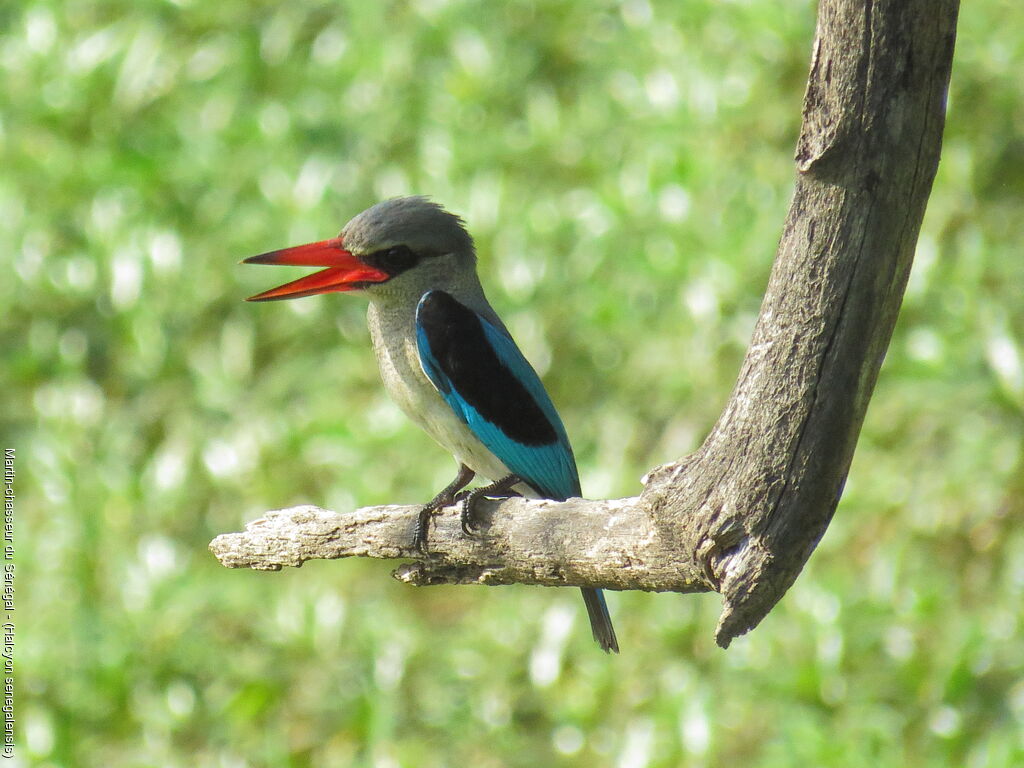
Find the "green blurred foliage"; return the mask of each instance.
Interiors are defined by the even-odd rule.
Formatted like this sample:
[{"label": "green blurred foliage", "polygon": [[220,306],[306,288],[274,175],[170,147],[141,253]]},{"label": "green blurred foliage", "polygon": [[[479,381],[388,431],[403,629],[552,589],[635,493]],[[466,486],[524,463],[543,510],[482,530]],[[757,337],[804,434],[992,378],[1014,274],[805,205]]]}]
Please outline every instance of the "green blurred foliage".
[{"label": "green blurred foliage", "polygon": [[644,470],[696,448],[727,398],[750,334],[792,186],[792,157],[815,18],[809,2],[411,2],[287,3],[37,0],[0,6],[0,222],[3,440],[18,454],[18,731],[20,764],[47,766],[674,766],[897,765],[1007,766],[1024,764],[1024,458],[1024,261],[1019,257],[1024,186],[1024,6],[1000,0],[964,4],[944,152],[905,303],[836,519],[798,583],[757,631],[722,652],[711,641],[719,603],[714,596],[611,595],[623,655],[608,659],[594,647],[574,590],[408,588],[388,578],[390,563],[332,561],[281,574],[226,571],[205,551],[208,540],[269,509],[308,501],[332,507],[427,500],[450,476],[453,463],[400,415],[379,387],[358,299],[330,296],[256,307],[240,300],[284,277],[235,265],[245,255],[334,234],[350,216],[388,195],[428,193],[469,220],[492,299],[545,379],[575,441],[585,492],[592,497],[636,494]]}]

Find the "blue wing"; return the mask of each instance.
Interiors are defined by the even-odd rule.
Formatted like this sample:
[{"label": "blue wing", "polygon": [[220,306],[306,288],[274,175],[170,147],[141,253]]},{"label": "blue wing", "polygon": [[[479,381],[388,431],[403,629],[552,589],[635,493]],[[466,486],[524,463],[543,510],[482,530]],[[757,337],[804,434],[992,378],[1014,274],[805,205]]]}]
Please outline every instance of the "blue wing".
[{"label": "blue wing", "polygon": [[425,294],[418,304],[416,314],[417,345],[422,368],[448,405],[482,443],[507,467],[545,497],[558,500],[580,495],[580,486],[573,454],[562,423],[538,376],[508,334],[443,291],[435,290]]}]

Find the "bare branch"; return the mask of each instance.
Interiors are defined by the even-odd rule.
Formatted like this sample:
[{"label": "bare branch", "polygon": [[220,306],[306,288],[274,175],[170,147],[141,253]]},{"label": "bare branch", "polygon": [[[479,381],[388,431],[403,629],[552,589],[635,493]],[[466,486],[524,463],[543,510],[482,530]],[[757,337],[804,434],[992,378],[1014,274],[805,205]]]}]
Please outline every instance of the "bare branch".
[{"label": "bare branch", "polygon": [[[725,606],[715,635],[721,646],[758,624],[791,585],[827,527],[838,502],[875,381],[896,320],[939,155],[958,10],[957,0],[822,0],[797,149],[795,191],[756,328],[732,396],[710,435],[695,454],[651,471],[640,498],[615,501],[502,502],[482,539],[465,539],[450,509],[440,516],[429,541],[434,557],[399,568],[398,577],[410,583],[521,583],[680,591],[718,590]],[[375,507],[344,515],[303,507],[270,514],[243,533],[218,537],[212,546],[226,565],[276,569],[314,557],[419,557],[411,550],[414,507]]]},{"label": "bare branch", "polygon": [[431,557],[423,559],[412,543],[419,506],[366,507],[345,515],[308,505],[275,511],[247,525],[245,532],[219,535],[209,546],[224,566],[270,570],[300,566],[307,560],[357,556],[381,558],[419,558],[418,562],[401,565],[394,575],[404,582],[421,586],[436,584],[525,584],[551,586],[599,586],[608,588],[683,592],[706,591],[710,588],[700,571],[680,567],[676,553],[667,549],[639,498],[598,501],[573,499],[563,502],[514,498],[499,502],[487,499],[478,504],[486,523],[480,534],[471,538],[463,535],[458,509],[449,506],[435,517],[430,532]]}]

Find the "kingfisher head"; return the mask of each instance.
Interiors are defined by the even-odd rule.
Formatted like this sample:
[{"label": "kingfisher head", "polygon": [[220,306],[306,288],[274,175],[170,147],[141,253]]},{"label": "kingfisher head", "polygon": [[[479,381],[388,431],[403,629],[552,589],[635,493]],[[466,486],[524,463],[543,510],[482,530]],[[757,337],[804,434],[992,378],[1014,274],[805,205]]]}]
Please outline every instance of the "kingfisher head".
[{"label": "kingfisher head", "polygon": [[473,242],[461,219],[425,197],[413,196],[391,199],[377,204],[357,215],[345,225],[338,237],[265,253],[245,259],[243,263],[325,267],[320,271],[250,297],[250,301],[280,300],[331,292],[364,292],[372,298],[409,299],[414,302],[430,289],[457,290],[459,283],[475,279],[475,252]]}]

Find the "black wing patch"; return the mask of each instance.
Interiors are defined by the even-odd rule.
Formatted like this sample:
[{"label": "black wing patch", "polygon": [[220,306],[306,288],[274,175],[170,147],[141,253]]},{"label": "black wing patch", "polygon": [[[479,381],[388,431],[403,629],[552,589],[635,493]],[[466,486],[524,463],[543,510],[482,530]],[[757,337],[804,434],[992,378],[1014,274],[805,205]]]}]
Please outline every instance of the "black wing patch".
[{"label": "black wing patch", "polygon": [[[503,361],[488,339],[480,317],[444,291],[434,290],[425,295],[421,301],[417,313],[418,326],[429,346],[430,364],[437,367],[454,389],[456,395],[509,438],[524,445],[543,445],[557,442],[560,436],[544,411],[513,369],[521,367],[526,361]],[[443,395],[451,395],[451,391],[442,391]],[[528,369],[535,379],[537,374]]]}]

